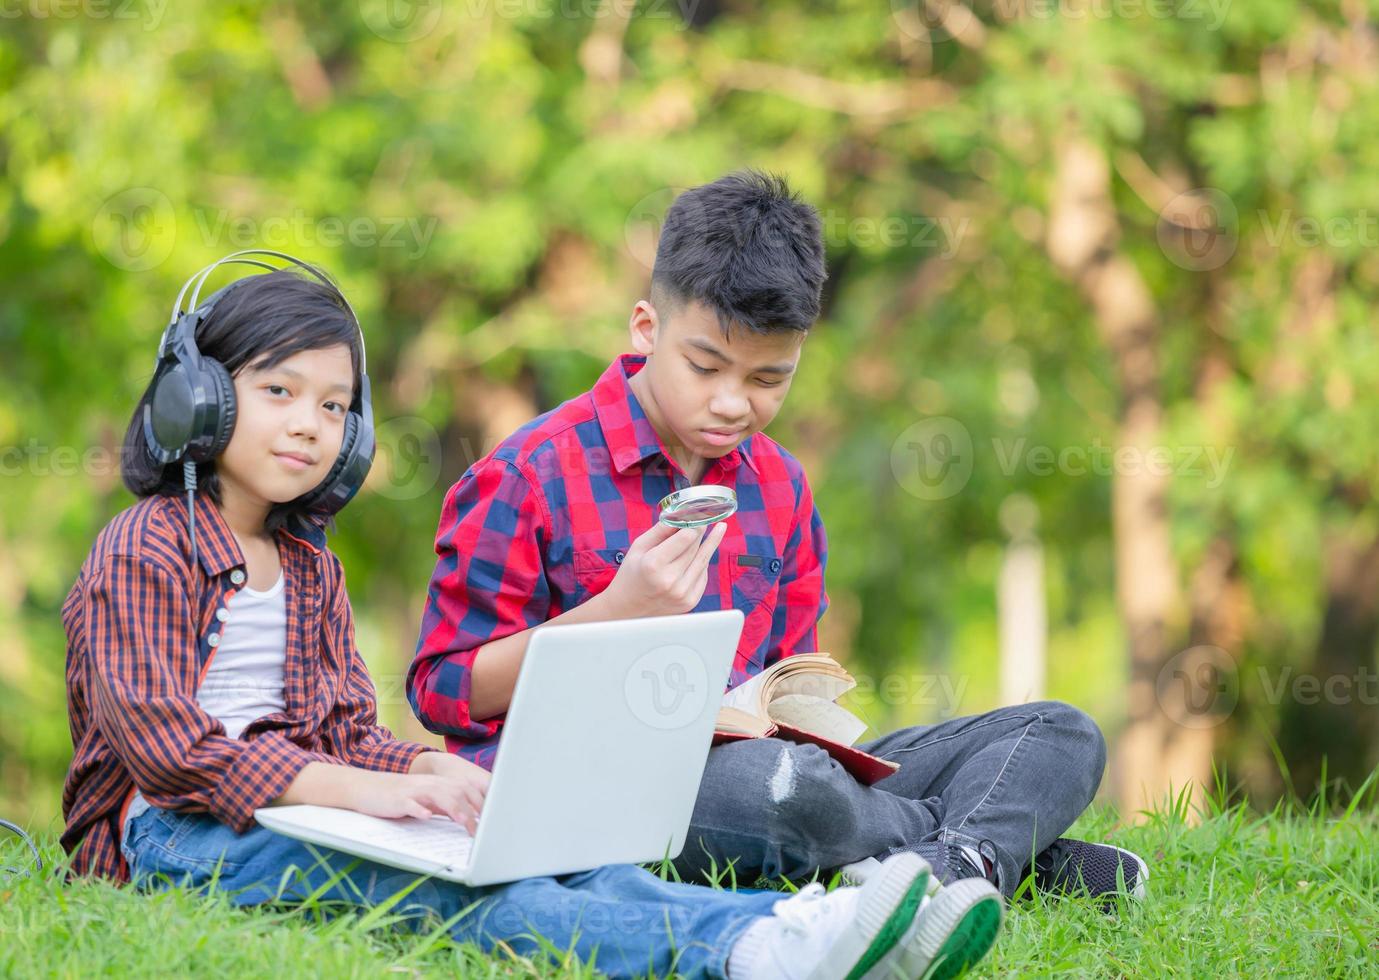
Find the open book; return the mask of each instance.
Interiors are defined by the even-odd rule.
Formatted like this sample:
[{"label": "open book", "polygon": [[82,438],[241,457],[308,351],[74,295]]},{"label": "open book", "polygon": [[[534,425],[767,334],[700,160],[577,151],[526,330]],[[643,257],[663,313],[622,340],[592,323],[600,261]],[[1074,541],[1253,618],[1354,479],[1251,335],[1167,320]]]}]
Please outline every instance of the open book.
[{"label": "open book", "polygon": [[900,766],[852,747],[869,726],[837,703],[836,699],[857,685],[853,677],[828,654],[816,653],[788,656],[726,694],[716,722],[715,743],[749,738],[774,737],[819,745],[861,782],[869,785],[894,773]]}]

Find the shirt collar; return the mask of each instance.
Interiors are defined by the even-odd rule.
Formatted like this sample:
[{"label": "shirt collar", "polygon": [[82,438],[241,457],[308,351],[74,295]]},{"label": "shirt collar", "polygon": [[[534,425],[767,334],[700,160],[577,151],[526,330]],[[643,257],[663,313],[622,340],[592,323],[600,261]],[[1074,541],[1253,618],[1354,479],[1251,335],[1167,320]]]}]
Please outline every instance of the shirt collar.
[{"label": "shirt collar", "polygon": [[[218,506],[204,493],[194,494],[196,521],[196,544],[200,563],[206,574],[213,577],[235,568],[243,568],[245,562],[237,541],[228,526]],[[314,519],[292,518],[287,526],[278,530],[277,537],[289,547],[303,546],[312,553],[318,553],[325,548],[325,534],[323,523]],[[184,498],[181,509],[185,509]]]},{"label": "shirt collar", "polygon": [[[614,468],[621,473],[657,454],[670,458],[629,384],[629,379],[646,365],[645,355],[625,354],[615,359],[604,372],[592,390],[593,402]],[[717,461],[729,472],[744,462],[754,473],[758,470],[751,454],[751,437],[747,437],[730,452]]]}]

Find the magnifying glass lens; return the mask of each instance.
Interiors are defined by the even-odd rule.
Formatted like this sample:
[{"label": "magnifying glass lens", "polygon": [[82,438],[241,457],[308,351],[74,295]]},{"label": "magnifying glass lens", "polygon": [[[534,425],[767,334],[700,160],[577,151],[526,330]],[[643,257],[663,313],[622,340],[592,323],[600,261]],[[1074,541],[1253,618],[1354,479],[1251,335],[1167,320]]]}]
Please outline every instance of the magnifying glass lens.
[{"label": "magnifying glass lens", "polygon": [[666,496],[660,503],[660,522],[680,529],[706,526],[731,516],[737,509],[736,495],[730,488],[714,485],[691,487]]},{"label": "magnifying glass lens", "polygon": [[662,521],[688,527],[717,521],[731,514],[735,508],[730,505],[714,503],[691,503],[662,514]]}]

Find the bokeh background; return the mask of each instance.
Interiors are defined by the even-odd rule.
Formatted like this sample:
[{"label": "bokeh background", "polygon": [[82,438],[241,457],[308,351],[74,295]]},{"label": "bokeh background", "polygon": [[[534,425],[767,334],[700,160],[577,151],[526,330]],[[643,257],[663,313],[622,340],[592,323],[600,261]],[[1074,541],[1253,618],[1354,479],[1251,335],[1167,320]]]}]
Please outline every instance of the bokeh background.
[{"label": "bokeh background", "polygon": [[849,703],[880,730],[1048,695],[1083,705],[1105,726],[1114,750],[1102,794],[1125,814],[1212,783],[1258,802],[1357,788],[1376,764],[1379,521],[1376,512],[1379,350],[1372,309],[1379,286],[1379,45],[1374,4],[1360,0],[910,0],[792,3],[684,0],[358,0],[327,9],[275,1],[171,6],[166,0],[11,0],[0,11],[0,810],[41,829],[55,820],[69,751],[59,607],[96,532],[131,500],[118,481],[118,444],[181,281],[205,263],[240,247],[275,247],[321,264],[340,278],[366,326],[382,448],[368,487],[341,517],[336,535],[386,722],[417,738],[403,695],[443,491],[512,428],[588,386],[625,344],[630,305],[645,295],[659,219],[677,192],[747,165],[781,172],[822,213],[830,256],[826,306],[774,436],[806,462],[830,536],[830,608],[820,638],[862,681]]}]

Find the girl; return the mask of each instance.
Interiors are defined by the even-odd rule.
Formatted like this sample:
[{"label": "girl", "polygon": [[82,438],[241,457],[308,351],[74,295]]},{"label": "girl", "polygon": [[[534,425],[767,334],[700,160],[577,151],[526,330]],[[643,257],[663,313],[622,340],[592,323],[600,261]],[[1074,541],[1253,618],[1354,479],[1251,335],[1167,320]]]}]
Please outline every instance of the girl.
[{"label": "girl", "polygon": [[[359,487],[374,452],[361,331],[346,301],[323,272],[282,255],[295,266],[241,279],[174,321],[165,334],[154,378],[134,414],[125,442],[124,482],[139,499],[100,533],[64,606],[69,711],[75,754],[64,789],[65,834],[72,870],[156,888],[217,882],[238,905],[317,898],[375,905],[404,892],[398,908],[411,924],[439,914],[457,940],[536,956],[542,937],[612,975],[657,973],[740,978],[919,976],[937,960],[948,976],[984,955],[1000,919],[1000,900],[984,881],[927,894],[929,868],[913,854],[893,857],[864,886],[825,893],[816,883],[796,895],[724,892],[664,881],[631,865],[479,889],[428,879],[331,851],[316,850],[254,824],[255,807],[295,803],[339,806],[382,817],[445,815],[474,831],[488,782],[487,772],[460,758],[395,738],[376,722],[374,689],[358,651],[340,563],[325,546],[323,528]],[[224,260],[275,269],[261,258],[236,253]]]}]

